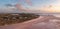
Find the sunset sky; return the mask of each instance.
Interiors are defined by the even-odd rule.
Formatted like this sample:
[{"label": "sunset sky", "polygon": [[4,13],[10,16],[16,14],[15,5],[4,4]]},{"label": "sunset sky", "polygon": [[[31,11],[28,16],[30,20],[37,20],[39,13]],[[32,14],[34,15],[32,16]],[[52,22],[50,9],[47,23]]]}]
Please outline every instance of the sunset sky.
[{"label": "sunset sky", "polygon": [[[7,4],[16,5],[17,3],[20,3],[22,6],[29,8],[29,10],[39,10],[43,12],[46,12],[46,13],[49,12],[49,13],[56,13],[56,12],[60,12],[60,0],[0,0],[0,7],[6,7],[5,5]],[[30,3],[30,4],[27,3]],[[32,4],[30,5],[30,4]],[[31,5],[32,5],[32,6]]]}]

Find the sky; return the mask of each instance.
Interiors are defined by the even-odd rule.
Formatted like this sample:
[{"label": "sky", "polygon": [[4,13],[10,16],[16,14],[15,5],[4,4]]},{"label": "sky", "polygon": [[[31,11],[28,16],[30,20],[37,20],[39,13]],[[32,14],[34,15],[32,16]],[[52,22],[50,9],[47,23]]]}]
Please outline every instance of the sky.
[{"label": "sky", "polygon": [[[55,0],[31,0],[31,1],[33,5],[33,6],[42,5],[47,5],[51,3],[55,2]],[[2,5],[2,6],[6,4],[17,4],[15,3],[20,2],[22,4],[27,5],[25,1],[26,0],[0,0],[0,5]]]},{"label": "sky", "polygon": [[[48,13],[46,12],[53,13],[59,13],[60,11],[60,0],[0,0],[0,7],[3,7],[1,8],[6,7],[6,4],[16,5],[18,3],[22,5],[24,7],[22,7],[23,9],[25,6],[26,10],[25,8],[26,11],[28,9],[26,8],[30,8],[28,10],[38,10],[38,11],[41,10],[39,11],[44,12]],[[21,7],[17,8],[20,9],[22,8]]]}]

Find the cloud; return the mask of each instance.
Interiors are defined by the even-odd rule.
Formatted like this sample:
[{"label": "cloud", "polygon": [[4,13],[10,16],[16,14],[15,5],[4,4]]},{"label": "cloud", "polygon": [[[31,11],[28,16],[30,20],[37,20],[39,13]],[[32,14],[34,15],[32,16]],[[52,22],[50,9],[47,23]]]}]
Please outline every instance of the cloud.
[{"label": "cloud", "polygon": [[47,6],[43,7],[39,10],[46,12],[44,13],[59,13],[60,11],[60,5],[49,5]]},{"label": "cloud", "polygon": [[26,0],[26,3],[30,5],[31,7],[32,5],[32,4],[31,0]]},{"label": "cloud", "polygon": [[[4,5],[6,6],[1,8],[0,9],[0,13],[23,13],[21,12],[28,13],[38,13],[38,10],[31,10],[31,8],[25,8],[23,5],[19,4],[14,5],[16,6],[9,4],[8,5],[9,7],[6,7],[7,5]],[[40,11],[39,10],[39,12],[40,12]]]},{"label": "cloud", "polygon": [[16,9],[13,7],[2,7],[4,8],[0,8],[0,13],[11,13],[12,12],[13,13]]},{"label": "cloud", "polygon": [[17,11],[18,10],[23,11],[27,11],[25,7],[21,4],[16,4]]},{"label": "cloud", "polygon": [[14,6],[10,4],[8,4],[4,5],[8,7],[9,6]]}]

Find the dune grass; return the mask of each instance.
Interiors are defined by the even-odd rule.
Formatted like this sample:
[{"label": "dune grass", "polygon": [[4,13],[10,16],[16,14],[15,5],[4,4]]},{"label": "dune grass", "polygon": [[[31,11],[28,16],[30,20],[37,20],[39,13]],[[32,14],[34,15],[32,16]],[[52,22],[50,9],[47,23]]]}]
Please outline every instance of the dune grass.
[{"label": "dune grass", "polygon": [[23,13],[18,13],[20,14],[0,14],[0,26],[8,25],[12,24],[19,23],[30,20],[34,19],[39,17],[40,16],[35,14],[31,14],[25,13],[27,14]]}]

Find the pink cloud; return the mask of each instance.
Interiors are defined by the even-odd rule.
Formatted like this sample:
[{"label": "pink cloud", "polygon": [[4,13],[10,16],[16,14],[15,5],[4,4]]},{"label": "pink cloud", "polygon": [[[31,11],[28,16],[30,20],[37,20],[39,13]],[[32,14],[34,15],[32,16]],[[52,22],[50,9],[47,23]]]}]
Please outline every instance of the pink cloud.
[{"label": "pink cloud", "polygon": [[32,5],[32,4],[31,0],[26,0],[26,3],[30,5],[31,7]]},{"label": "pink cloud", "polygon": [[[16,7],[19,11],[20,10],[28,12],[30,11],[29,8],[24,7],[23,5],[18,3],[17,5],[16,3]],[[32,4],[31,0],[25,0],[25,1],[28,5],[32,6]],[[20,1],[22,0],[18,0]],[[25,9],[24,10],[24,8],[25,8]]]},{"label": "pink cloud", "polygon": [[23,8],[21,4],[16,4],[16,6],[19,10],[23,10],[21,9]]},{"label": "pink cloud", "polygon": [[19,10],[29,12],[30,11],[29,8],[25,8],[24,10],[24,6],[20,4],[16,4],[16,8]]}]

